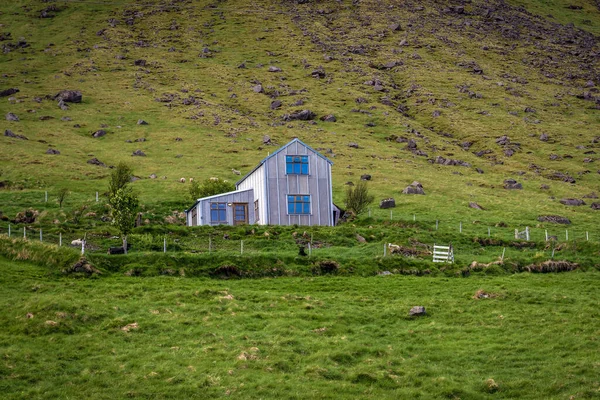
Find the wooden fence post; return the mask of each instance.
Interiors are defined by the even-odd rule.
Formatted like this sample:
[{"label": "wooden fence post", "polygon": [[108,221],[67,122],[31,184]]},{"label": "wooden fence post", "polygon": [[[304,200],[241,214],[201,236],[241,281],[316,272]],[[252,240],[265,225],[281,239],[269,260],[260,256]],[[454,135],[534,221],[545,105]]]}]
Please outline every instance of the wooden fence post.
[{"label": "wooden fence post", "polygon": [[438,230],[439,222],[440,221],[436,220],[436,230]]},{"label": "wooden fence post", "polygon": [[43,242],[43,237],[42,230],[40,227],[40,234],[39,232],[40,242]]},{"label": "wooden fence post", "polygon": [[12,236],[11,235],[11,226],[9,223],[8,228],[8,237]]},{"label": "wooden fence post", "polygon": [[23,227],[23,238],[26,239],[26,227]]},{"label": "wooden fence post", "polygon": [[164,237],[163,244],[163,253],[166,253],[167,249],[166,241],[166,237]]},{"label": "wooden fence post", "polygon": [[459,232],[462,233],[462,222],[460,222],[459,225]]},{"label": "wooden fence post", "polygon": [[385,257],[387,254],[387,247],[385,243],[384,242],[383,249],[383,256]]},{"label": "wooden fence post", "polygon": [[62,234],[63,233],[59,232],[59,247],[62,247]]}]

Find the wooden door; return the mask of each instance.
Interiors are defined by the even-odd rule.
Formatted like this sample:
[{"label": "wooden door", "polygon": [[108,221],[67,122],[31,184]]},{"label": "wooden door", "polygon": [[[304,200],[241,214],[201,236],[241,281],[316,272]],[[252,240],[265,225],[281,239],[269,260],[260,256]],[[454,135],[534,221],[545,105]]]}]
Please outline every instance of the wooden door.
[{"label": "wooden door", "polygon": [[233,207],[234,209],[234,225],[248,224],[248,203],[234,203]]}]

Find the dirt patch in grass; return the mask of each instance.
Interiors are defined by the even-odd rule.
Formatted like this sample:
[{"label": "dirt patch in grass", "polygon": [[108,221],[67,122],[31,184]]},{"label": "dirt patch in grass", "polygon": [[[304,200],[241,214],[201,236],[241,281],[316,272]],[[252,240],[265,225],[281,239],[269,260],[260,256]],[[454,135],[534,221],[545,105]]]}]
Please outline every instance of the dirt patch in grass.
[{"label": "dirt patch in grass", "polygon": [[541,273],[563,272],[572,271],[580,267],[578,264],[567,261],[559,260],[550,260],[537,264],[532,264],[524,267],[523,270],[528,272]]}]

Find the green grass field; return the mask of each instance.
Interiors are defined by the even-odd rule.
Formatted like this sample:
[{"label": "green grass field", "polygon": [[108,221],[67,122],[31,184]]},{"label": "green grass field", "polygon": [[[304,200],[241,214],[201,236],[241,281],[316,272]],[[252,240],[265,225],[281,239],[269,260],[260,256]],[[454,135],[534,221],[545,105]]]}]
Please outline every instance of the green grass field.
[{"label": "green grass field", "polygon": [[[133,278],[119,276],[97,279],[78,279],[49,276],[47,270],[30,264],[2,259],[0,279],[0,390],[4,399],[108,398],[255,398],[274,399],[339,398],[562,399],[591,399],[600,396],[600,381],[598,271],[539,275],[523,274],[497,277],[437,278],[396,276],[288,278],[226,281],[167,277]],[[428,316],[416,318],[407,317],[410,307],[425,305]],[[477,291],[484,291],[490,297],[474,299]]]}]

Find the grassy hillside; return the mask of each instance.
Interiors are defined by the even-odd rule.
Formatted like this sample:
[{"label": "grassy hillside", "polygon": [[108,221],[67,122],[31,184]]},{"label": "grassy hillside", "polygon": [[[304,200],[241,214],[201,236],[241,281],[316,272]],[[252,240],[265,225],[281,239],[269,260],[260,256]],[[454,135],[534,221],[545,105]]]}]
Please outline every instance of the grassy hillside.
[{"label": "grassy hillside", "polygon": [[[339,398],[392,399],[402,398],[523,399],[590,399],[598,396],[598,310],[597,271],[556,275],[519,275],[448,280],[397,276],[361,278],[292,278],[228,281],[159,277],[140,279],[119,276],[94,281],[48,278],[44,270],[28,264],[0,259],[1,274],[0,311],[2,357],[0,361],[0,389],[6,399],[103,398],[257,398],[274,399]],[[409,318],[408,311],[417,304],[426,307],[426,317]]]},{"label": "grassy hillside", "polygon": [[[235,180],[232,167],[245,173],[270,152],[296,136],[334,159],[334,199],[342,201],[345,183],[370,173],[372,191],[380,198],[395,196],[406,216],[425,215],[431,219],[508,221],[533,226],[538,215],[555,214],[566,216],[581,229],[592,229],[596,212],[590,206],[566,207],[558,200],[600,192],[597,161],[599,114],[598,108],[600,15],[597,5],[590,0],[578,8],[567,1],[458,2],[453,5],[435,1],[410,2],[154,1],[144,5],[121,0],[107,4],[83,1],[16,1],[1,5],[0,89],[18,88],[20,92],[0,98],[1,114],[14,113],[20,121],[1,121],[0,128],[29,139],[0,137],[0,179],[3,183],[3,211],[10,216],[24,207],[17,199],[24,191],[72,189],[76,205],[105,190],[109,169],[86,163],[94,157],[109,166],[124,160],[130,162],[141,179],[135,183],[145,205],[166,204],[163,215],[186,205],[186,185],[178,183],[180,177],[201,179],[212,176]],[[62,110],[51,97],[64,89],[81,90],[83,102],[66,104],[69,110]],[[400,191],[415,179],[423,183],[427,196],[401,196]],[[314,121],[284,121],[284,115],[308,108],[318,116]],[[504,190],[501,185],[510,177],[523,184],[523,190]],[[451,166],[434,163],[440,158],[462,161],[470,166]],[[337,122],[323,122],[319,117],[334,114]],[[471,201],[479,203],[486,211],[467,208]],[[102,138],[91,137],[99,128],[108,132]],[[263,135],[269,135],[274,146],[263,144]],[[135,150],[143,150],[145,157],[131,156]],[[45,154],[50,147],[61,154]],[[141,118],[149,125],[136,125]]]}]

